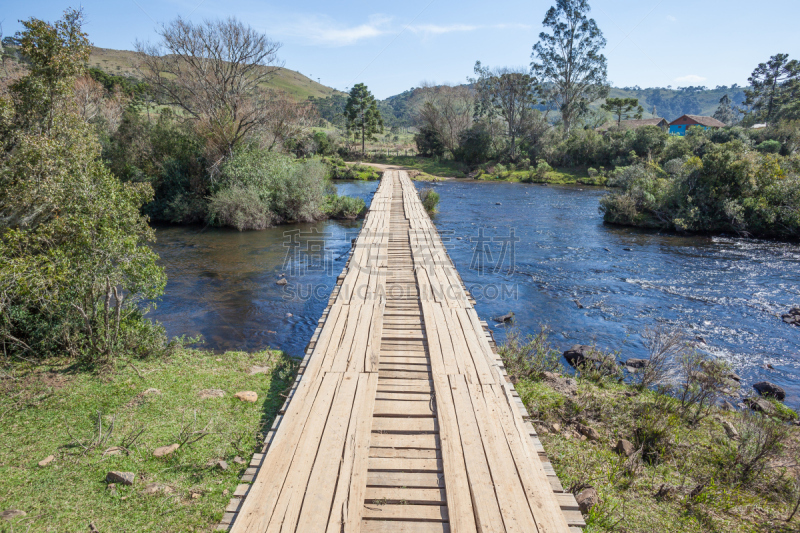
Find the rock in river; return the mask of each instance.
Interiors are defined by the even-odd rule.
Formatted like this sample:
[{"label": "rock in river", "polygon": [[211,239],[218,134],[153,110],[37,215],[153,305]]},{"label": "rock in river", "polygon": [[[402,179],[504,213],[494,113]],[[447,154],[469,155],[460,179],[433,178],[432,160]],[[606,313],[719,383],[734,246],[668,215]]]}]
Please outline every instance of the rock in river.
[{"label": "rock in river", "polygon": [[563,356],[572,367],[576,367],[590,361],[597,361],[598,357],[593,347],[585,345],[575,345],[563,353]]},{"label": "rock in river", "polygon": [[625,366],[635,369],[642,369],[647,365],[648,361],[647,359],[628,358],[625,362]]},{"label": "rock in river", "polygon": [[744,404],[754,411],[763,413],[769,415],[773,416],[777,414],[777,409],[769,402],[761,398],[744,398]]},{"label": "rock in river", "polygon": [[772,397],[782,402],[785,398],[785,391],[780,387],[772,383],[766,381],[754,383],[753,387],[761,396]]}]

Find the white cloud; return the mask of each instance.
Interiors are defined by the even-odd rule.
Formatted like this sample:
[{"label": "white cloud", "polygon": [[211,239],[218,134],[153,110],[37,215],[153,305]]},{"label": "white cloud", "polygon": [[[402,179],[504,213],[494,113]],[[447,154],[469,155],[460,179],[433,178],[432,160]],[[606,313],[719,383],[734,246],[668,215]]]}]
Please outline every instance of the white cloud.
[{"label": "white cloud", "polygon": [[707,78],[697,75],[692,74],[680,77],[673,80],[679,83],[699,83],[705,81]]},{"label": "white cloud", "polygon": [[307,39],[316,44],[332,46],[345,46],[354,44],[359,41],[376,37],[389,32],[389,24],[392,18],[382,15],[371,15],[367,22],[356,26],[346,27],[337,24],[327,17],[311,16],[304,16],[293,23],[288,24],[279,29],[278,33]]},{"label": "white cloud", "polygon": [[467,32],[479,29],[478,26],[459,24],[446,25],[424,24],[425,25],[409,26],[408,30],[414,33],[422,33],[430,35],[438,35],[455,32]]},{"label": "white cloud", "polygon": [[675,16],[669,15],[666,17],[668,21],[672,22],[676,22],[677,20],[677,18]]}]

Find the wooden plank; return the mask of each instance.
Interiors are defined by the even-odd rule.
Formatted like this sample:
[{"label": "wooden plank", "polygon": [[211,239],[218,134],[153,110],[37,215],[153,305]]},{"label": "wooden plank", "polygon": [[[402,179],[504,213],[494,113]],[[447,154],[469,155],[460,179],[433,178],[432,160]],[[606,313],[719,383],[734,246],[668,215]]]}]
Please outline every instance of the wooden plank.
[{"label": "wooden plank", "polygon": [[363,516],[365,519],[388,520],[401,520],[406,519],[447,522],[449,521],[447,506],[423,505],[399,505],[393,504],[377,505],[373,504],[365,504]]},{"label": "wooden plank", "polygon": [[409,504],[420,505],[446,505],[447,501],[445,488],[428,488],[424,489],[416,488],[394,487],[368,487],[365,498],[367,502],[382,501],[389,503],[396,503],[405,502]]},{"label": "wooden plank", "polygon": [[364,522],[361,528],[361,533],[451,533],[450,524],[445,522],[394,521],[369,520]]},{"label": "wooden plank", "polygon": [[435,418],[406,418],[384,417],[375,417],[372,421],[372,432],[400,432],[404,433],[417,432],[434,432],[438,431],[438,424]]},{"label": "wooden plank", "polygon": [[458,426],[469,483],[477,526],[481,532],[505,532],[501,512],[494,489],[494,483],[491,475],[474,412],[472,408],[470,396],[463,375],[449,376],[449,385],[458,422]]},{"label": "wooden plank", "polygon": [[439,439],[436,435],[430,434],[392,434],[372,433],[371,444],[374,447],[389,447],[400,448],[423,449],[436,449],[440,447]]},{"label": "wooden plank", "polygon": [[430,399],[426,401],[381,400],[375,400],[374,416],[390,416],[413,417],[430,417],[434,416],[434,404]]},{"label": "wooden plank", "polygon": [[439,450],[433,449],[400,448],[390,447],[379,447],[371,446],[370,451],[370,457],[381,458],[398,458],[421,459],[441,459],[441,454]]},{"label": "wooden plank", "polygon": [[437,405],[437,413],[440,430],[440,444],[442,448],[443,469],[449,493],[448,505],[452,511],[451,515],[454,527],[459,532],[468,533],[477,531],[476,527],[469,483],[464,459],[464,455],[451,393],[446,376],[434,375],[434,382],[436,387]]}]

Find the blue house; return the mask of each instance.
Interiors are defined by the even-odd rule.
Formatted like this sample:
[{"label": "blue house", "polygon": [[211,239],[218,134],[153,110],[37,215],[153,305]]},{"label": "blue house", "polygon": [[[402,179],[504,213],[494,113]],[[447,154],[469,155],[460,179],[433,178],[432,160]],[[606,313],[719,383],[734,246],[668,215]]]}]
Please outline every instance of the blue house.
[{"label": "blue house", "polygon": [[688,128],[695,126],[701,127],[704,129],[725,127],[724,123],[712,117],[705,116],[691,115],[686,114],[680,117],[669,124],[669,134],[672,135],[684,136]]}]

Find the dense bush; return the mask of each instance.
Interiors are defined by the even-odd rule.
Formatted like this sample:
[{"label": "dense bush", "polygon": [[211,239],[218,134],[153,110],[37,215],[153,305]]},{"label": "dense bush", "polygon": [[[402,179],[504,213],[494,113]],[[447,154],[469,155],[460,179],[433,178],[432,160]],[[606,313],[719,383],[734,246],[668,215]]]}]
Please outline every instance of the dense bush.
[{"label": "dense bush", "polygon": [[324,205],[325,196],[329,191],[330,183],[327,179],[328,168],[321,160],[313,159],[299,161],[287,155],[264,151],[256,148],[238,150],[222,167],[220,180],[208,204],[208,222],[220,225],[232,225],[240,229],[260,229],[274,222],[313,221],[325,217]]},{"label": "dense bush", "polygon": [[601,201],[601,208],[607,222],[698,232],[732,232],[743,234],[789,238],[800,238],[800,160],[797,156],[787,157],[754,151],[739,140],[718,144],[703,141],[697,136],[686,140],[687,145],[693,146],[693,153],[702,155],[688,155],[668,161],[662,167],[653,163],[634,165],[615,177],[615,184],[623,188],[622,192],[604,197]]},{"label": "dense bush", "polygon": [[355,197],[341,196],[335,194],[326,196],[325,203],[325,212],[330,218],[339,219],[355,219],[362,215],[366,209],[366,205],[363,199]]},{"label": "dense bush", "polygon": [[438,204],[440,199],[440,195],[433,189],[428,187],[429,188],[424,188],[419,191],[418,195],[424,207],[428,213],[432,214],[436,212]]},{"label": "dense bush", "polygon": [[440,157],[444,155],[446,149],[444,143],[439,134],[436,130],[429,128],[422,128],[414,137],[417,148],[420,155],[428,157]]}]

